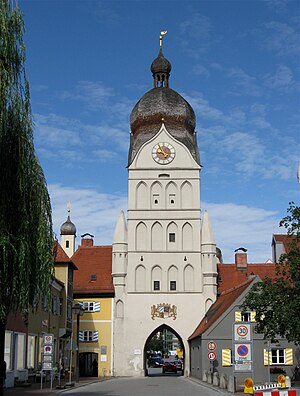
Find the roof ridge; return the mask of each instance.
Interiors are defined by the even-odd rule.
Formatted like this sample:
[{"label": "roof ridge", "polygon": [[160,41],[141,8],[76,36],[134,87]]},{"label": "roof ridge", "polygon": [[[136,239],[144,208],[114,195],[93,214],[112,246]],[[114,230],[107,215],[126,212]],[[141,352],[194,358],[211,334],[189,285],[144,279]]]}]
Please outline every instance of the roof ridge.
[{"label": "roof ridge", "polygon": [[[220,296],[223,296],[228,294],[243,287],[249,283],[249,284],[258,276],[256,275],[250,275],[248,279],[247,280],[232,288],[226,290],[222,292],[221,292]],[[217,300],[216,301],[217,303]]]}]

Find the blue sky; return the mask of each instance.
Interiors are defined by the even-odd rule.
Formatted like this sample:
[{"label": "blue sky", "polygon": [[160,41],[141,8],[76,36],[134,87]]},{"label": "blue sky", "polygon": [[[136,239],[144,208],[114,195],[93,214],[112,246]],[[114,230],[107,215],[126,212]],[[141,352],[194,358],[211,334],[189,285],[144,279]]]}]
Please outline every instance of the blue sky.
[{"label": "blue sky", "polygon": [[247,248],[249,262],[264,262],[271,257],[271,238],[273,233],[285,231],[277,228],[279,221],[286,213],[289,201],[299,202],[300,187],[296,178],[300,149],[299,50],[300,2],[291,0],[181,1],[126,1],[22,0],[18,2],[23,12],[26,26],[27,69],[31,90],[31,101],[35,124],[35,146],[46,177],[52,202],[54,230],[58,236],[60,226],[66,219],[68,202],[72,202],[71,217],[77,228],[77,243],[81,234],[88,232],[95,235],[95,244],[102,245],[111,244],[116,220],[121,209],[127,210],[127,164],[130,112],[142,95],[153,87],[153,82],[149,67],[159,51],[159,31],[167,30],[163,50],[165,56],[172,64],[170,87],[180,93],[194,108],[197,119],[197,133],[202,166],[201,177],[201,208],[208,211],[212,221],[217,244],[222,250],[225,262],[234,262],[234,249],[242,246]]}]

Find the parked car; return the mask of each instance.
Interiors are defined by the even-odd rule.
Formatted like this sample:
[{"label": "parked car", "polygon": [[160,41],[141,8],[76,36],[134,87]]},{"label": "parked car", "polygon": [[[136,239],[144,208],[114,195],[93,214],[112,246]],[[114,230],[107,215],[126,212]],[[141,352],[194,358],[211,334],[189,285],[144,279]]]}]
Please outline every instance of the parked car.
[{"label": "parked car", "polygon": [[176,361],[167,361],[169,362],[164,362],[162,366],[162,369],[163,373],[171,372],[173,373],[177,373],[177,366],[175,362]]},{"label": "parked car", "polygon": [[182,371],[183,367],[182,361],[180,360],[174,360],[174,363],[176,363],[177,370]]},{"label": "parked car", "polygon": [[159,357],[150,357],[148,361],[148,367],[154,368],[158,368],[163,366],[164,361]]}]

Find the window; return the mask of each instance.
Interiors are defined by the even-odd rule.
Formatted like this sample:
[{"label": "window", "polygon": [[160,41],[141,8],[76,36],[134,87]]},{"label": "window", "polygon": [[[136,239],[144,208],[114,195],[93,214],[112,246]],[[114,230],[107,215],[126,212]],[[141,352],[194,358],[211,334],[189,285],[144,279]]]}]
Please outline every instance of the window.
[{"label": "window", "polygon": [[170,290],[174,290],[172,291],[176,290],[176,281],[170,281]]},{"label": "window", "polygon": [[59,298],[59,315],[62,315],[63,313],[63,298]]},{"label": "window", "polygon": [[98,331],[86,330],[82,331],[79,331],[79,341],[84,342],[93,342],[98,341]]},{"label": "window", "polygon": [[66,248],[69,248],[69,240],[66,240]]},{"label": "window", "polygon": [[271,364],[284,364],[285,362],[285,356],[284,349],[271,349]]},{"label": "window", "polygon": [[154,290],[160,290],[160,281],[154,281]]},{"label": "window", "polygon": [[100,310],[100,302],[85,301],[80,303],[82,304],[84,310],[88,312],[99,312]]},{"label": "window", "polygon": [[249,312],[244,313],[242,314],[242,318],[241,321],[246,322],[251,322],[251,313]]},{"label": "window", "polygon": [[159,195],[157,194],[153,194],[153,200],[154,204],[158,204],[159,202]]},{"label": "window", "polygon": [[5,331],[5,341],[4,358],[5,362],[6,360],[7,370],[11,370],[12,369],[11,365],[11,361],[12,341],[12,332]]},{"label": "window", "polygon": [[171,205],[175,204],[175,194],[170,194],[169,197],[169,204]]},{"label": "window", "polygon": [[175,242],[175,233],[169,233],[169,242]]}]

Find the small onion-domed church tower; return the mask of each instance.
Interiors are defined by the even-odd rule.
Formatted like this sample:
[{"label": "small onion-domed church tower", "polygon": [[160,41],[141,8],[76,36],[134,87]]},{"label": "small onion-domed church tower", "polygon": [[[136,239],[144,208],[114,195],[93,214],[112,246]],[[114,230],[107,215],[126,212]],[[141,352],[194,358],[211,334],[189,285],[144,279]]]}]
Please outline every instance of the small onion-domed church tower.
[{"label": "small onion-domed church tower", "polygon": [[170,62],[164,57],[162,49],[163,32],[161,33],[159,54],[151,65],[154,87],[143,96],[134,107],[130,117],[131,137],[128,160],[128,201],[127,226],[123,211],[119,216],[113,242],[113,280],[115,289],[114,328],[113,352],[114,358],[114,376],[139,376],[147,374],[147,343],[155,333],[164,329],[171,331],[178,338],[184,349],[184,375],[190,375],[188,339],[200,321],[216,298],[216,285],[217,269],[216,246],[210,221],[206,211],[200,219],[200,162],[195,130],[196,122],[195,114],[191,106],[184,98],[171,88],[169,83],[171,68]]},{"label": "small onion-domed church tower", "polygon": [[70,257],[74,254],[75,250],[76,226],[71,222],[70,218],[70,214],[71,204],[69,203],[67,207],[68,209],[68,214],[66,222],[63,223],[60,228],[61,241],[61,245],[66,254]]}]

